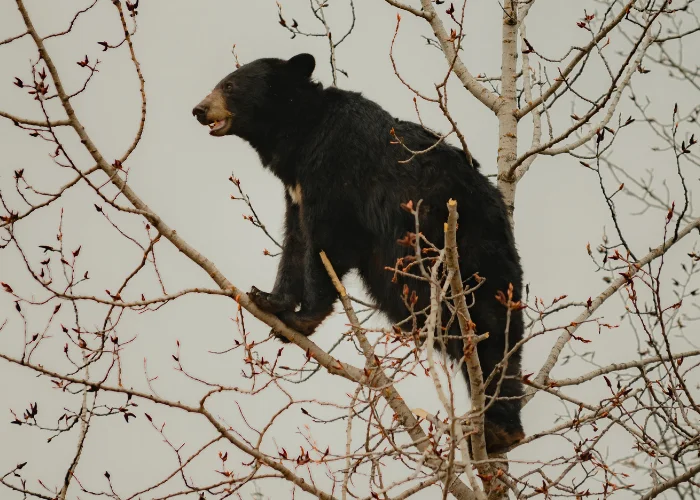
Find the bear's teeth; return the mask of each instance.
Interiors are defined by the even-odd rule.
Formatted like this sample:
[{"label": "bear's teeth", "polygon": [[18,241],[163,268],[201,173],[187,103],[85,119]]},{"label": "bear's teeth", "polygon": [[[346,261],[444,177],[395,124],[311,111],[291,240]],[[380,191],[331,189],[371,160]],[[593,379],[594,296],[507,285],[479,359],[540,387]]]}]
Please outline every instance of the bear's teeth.
[{"label": "bear's teeth", "polygon": [[219,120],[209,124],[209,128],[212,130],[218,129],[222,127],[225,123],[225,120]]}]

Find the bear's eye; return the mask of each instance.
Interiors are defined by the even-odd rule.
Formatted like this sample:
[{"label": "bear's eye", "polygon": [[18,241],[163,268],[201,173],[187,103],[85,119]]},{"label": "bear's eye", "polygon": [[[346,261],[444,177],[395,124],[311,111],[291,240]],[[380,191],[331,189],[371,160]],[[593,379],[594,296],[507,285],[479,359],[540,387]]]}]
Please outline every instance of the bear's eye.
[{"label": "bear's eye", "polygon": [[224,89],[226,92],[230,92],[233,88],[233,85],[230,83],[226,83],[224,87]]}]

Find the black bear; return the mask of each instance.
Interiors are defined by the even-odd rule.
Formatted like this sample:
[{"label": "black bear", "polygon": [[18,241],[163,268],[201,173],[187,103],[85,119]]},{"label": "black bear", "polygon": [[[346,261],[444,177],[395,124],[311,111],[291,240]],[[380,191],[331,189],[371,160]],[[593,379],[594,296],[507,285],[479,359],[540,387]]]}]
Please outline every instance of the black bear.
[{"label": "black bear", "polygon": [[[332,311],[337,294],[318,254],[323,249],[340,278],[353,268],[358,271],[376,304],[395,323],[409,316],[402,294],[404,283],[417,292],[416,312],[429,306],[430,291],[427,282],[400,275],[395,281],[387,267],[395,266],[398,259],[414,254],[413,249],[396,242],[415,230],[415,219],[400,204],[421,199],[420,232],[431,242],[442,245],[449,198],[457,200],[460,214],[457,238],[461,272],[464,279],[477,273],[486,280],[475,293],[470,311],[478,333],[490,332],[477,348],[485,378],[523,336],[522,312],[513,310],[508,326],[506,308],[495,296],[513,286],[514,302],[521,299],[522,271],[503,199],[498,191],[460,149],[439,141],[434,133],[415,123],[396,119],[377,104],[357,93],[324,86],[310,79],[316,63],[312,55],[302,53],[286,61],[267,57],[244,65],[223,79],[192,112],[201,124],[208,125],[212,136],[236,135],[247,141],[258,153],[261,160],[285,185],[286,212],[284,245],[276,281],[270,294],[253,287],[249,296],[262,309],[275,314],[289,326],[309,336]],[[488,396],[499,392],[486,411],[486,440],[489,453],[503,451],[523,438],[520,411],[523,389],[520,374],[520,350],[509,357],[504,376],[497,374],[487,389]],[[449,312],[442,315],[449,327],[446,351],[455,360],[463,358],[463,345],[457,321],[451,321]],[[430,150],[414,157],[407,148],[415,151]],[[419,328],[424,319],[419,313]]]}]

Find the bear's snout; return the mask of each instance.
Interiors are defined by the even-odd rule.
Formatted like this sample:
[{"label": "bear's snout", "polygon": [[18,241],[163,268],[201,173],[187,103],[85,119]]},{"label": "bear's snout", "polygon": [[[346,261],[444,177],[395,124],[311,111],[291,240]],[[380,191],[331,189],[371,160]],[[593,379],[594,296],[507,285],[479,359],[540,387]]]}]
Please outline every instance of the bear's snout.
[{"label": "bear's snout", "polygon": [[201,124],[206,125],[207,123],[207,119],[208,107],[205,103],[201,103],[192,109],[192,113]]},{"label": "bear's snout", "polygon": [[217,136],[227,135],[231,127],[232,118],[232,114],[227,108],[226,101],[220,89],[216,89],[204,99],[199,104],[193,108],[192,113],[196,118],[200,124],[209,126],[210,131],[210,135]]}]

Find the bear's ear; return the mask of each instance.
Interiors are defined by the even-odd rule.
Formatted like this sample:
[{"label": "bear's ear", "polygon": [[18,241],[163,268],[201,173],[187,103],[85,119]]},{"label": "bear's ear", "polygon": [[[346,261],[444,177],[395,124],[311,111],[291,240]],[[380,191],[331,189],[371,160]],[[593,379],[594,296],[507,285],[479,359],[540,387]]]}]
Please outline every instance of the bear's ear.
[{"label": "bear's ear", "polygon": [[296,74],[305,78],[310,78],[315,68],[315,59],[311,54],[303,53],[290,58],[287,63],[289,68]]}]

